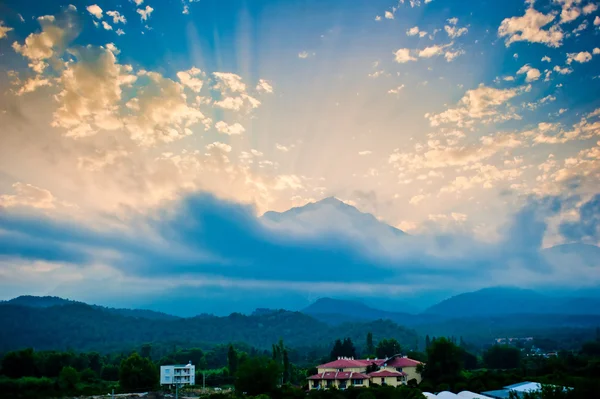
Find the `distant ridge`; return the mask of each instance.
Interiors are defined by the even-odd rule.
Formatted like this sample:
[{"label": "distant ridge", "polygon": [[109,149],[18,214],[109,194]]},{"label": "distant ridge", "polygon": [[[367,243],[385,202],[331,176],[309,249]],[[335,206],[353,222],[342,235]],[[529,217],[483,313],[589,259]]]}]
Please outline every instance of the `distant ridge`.
[{"label": "distant ridge", "polygon": [[0,305],[6,304],[23,306],[35,308],[47,308],[51,307],[78,304],[82,304],[109,313],[128,317],[149,319],[150,320],[172,320],[179,319],[179,317],[160,312],[150,310],[142,309],[111,308],[97,305],[91,305],[81,302],[54,296],[21,296],[5,301],[0,301]]}]

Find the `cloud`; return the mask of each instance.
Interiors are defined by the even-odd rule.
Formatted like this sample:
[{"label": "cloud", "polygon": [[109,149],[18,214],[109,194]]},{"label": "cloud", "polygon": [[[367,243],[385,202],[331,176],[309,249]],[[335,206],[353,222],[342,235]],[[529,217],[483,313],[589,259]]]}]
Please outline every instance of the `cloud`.
[{"label": "cloud", "polygon": [[121,29],[120,28],[116,30],[116,34],[120,36],[125,34],[125,32]]},{"label": "cloud", "polygon": [[205,78],[205,74],[199,68],[193,67],[186,71],[181,71],[176,74],[180,82],[185,86],[189,88],[194,92],[199,93],[203,86],[204,82],[201,78]]},{"label": "cloud", "polygon": [[14,29],[10,27],[4,25],[3,21],[0,21],[0,39],[7,37],[7,32],[11,31]]},{"label": "cloud", "polygon": [[57,81],[60,91],[56,97],[58,102],[58,109],[54,112],[52,126],[66,129],[68,137],[82,137],[94,135],[100,129],[114,130],[124,126],[116,113],[122,94],[122,86],[132,84],[138,78],[116,62],[115,54],[107,48],[96,48],[89,46],[70,50],[77,62],[68,64]]},{"label": "cloud", "polygon": [[423,201],[428,196],[421,194],[414,196],[409,200],[409,204],[413,205],[417,205]]},{"label": "cloud", "polygon": [[136,5],[137,6],[141,6],[139,5],[143,4],[144,0],[132,0]]},{"label": "cloud", "polygon": [[213,75],[216,80],[215,89],[219,89],[223,92],[227,91],[235,93],[242,93],[246,91],[246,86],[243,82],[241,77],[237,74],[220,72],[214,72]]},{"label": "cloud", "polygon": [[121,23],[125,24],[127,22],[125,17],[122,15],[117,11],[110,11],[106,12],[107,15],[113,18],[113,23],[116,24]]},{"label": "cloud", "polygon": [[309,57],[310,55],[307,51],[303,51],[299,53],[298,52],[298,57],[302,59],[305,59]]},{"label": "cloud", "polygon": [[459,102],[457,108],[451,108],[441,113],[437,114],[428,113],[424,116],[429,119],[431,126],[436,126],[447,123],[453,123],[459,126],[468,126],[472,125],[474,119],[499,120],[515,117],[510,114],[500,114],[498,108],[509,100],[527,90],[529,90],[529,86],[507,89],[498,89],[486,86],[482,84],[478,88],[469,90],[465,94]]},{"label": "cloud", "polygon": [[600,48],[597,48],[597,47],[593,49],[593,54],[596,55],[600,54]]},{"label": "cloud", "polygon": [[33,69],[38,74],[43,72],[48,65],[46,61],[54,57],[57,53],[61,53],[65,45],[76,35],[73,24],[67,16],[59,21],[53,17],[47,16],[37,18],[42,28],[41,33],[31,33],[25,40],[24,44],[20,44],[16,41],[11,45],[16,52],[29,59],[29,67]]},{"label": "cloud", "polygon": [[457,38],[469,32],[467,27],[463,27],[459,28],[456,26],[458,22],[458,18],[451,18],[446,21],[450,24],[444,26],[444,29],[449,37],[452,38]]},{"label": "cloud", "polygon": [[572,53],[568,53],[567,56],[567,64],[571,64],[574,61],[581,63],[585,63],[590,61],[592,58],[592,54],[588,53],[590,52],[584,51],[586,52]]},{"label": "cloud", "polygon": [[[397,237],[389,229],[364,231],[344,222],[344,215],[334,207],[325,208],[318,218],[323,221],[337,220],[327,229],[303,233],[291,228],[297,220],[282,226],[257,219],[252,207],[224,201],[208,195],[196,194],[185,198],[167,211],[161,211],[150,217],[133,216],[117,226],[72,222],[30,213],[5,212],[0,214],[0,252],[5,258],[31,262],[48,262],[55,265],[66,264],[85,277],[76,284],[90,283],[91,265],[105,264],[104,284],[126,279],[129,293],[134,297],[141,287],[169,285],[181,289],[184,285],[219,280],[230,286],[232,291],[239,290],[240,282],[256,287],[251,294],[260,298],[266,287],[275,285],[308,293],[315,287],[337,279],[342,272],[345,276],[343,286],[347,289],[360,282],[366,291],[381,296],[382,288],[379,281],[383,278],[397,292],[440,290],[438,286],[452,286],[459,290],[465,290],[465,283],[480,288],[494,284],[522,285],[536,287],[580,285],[583,267],[576,263],[570,265],[568,273],[547,263],[540,253],[542,241],[547,228],[545,218],[560,211],[564,202],[554,198],[530,199],[524,207],[512,216],[502,230],[500,239],[493,243],[481,242],[463,234],[445,234],[441,236]],[[444,220],[464,223],[467,217],[459,212],[447,214]],[[598,273],[586,273],[587,284],[596,284],[600,279]],[[282,180],[292,184],[299,183],[289,175]],[[372,273],[364,273],[364,264],[369,264]],[[184,277],[174,284],[176,276]]]},{"label": "cloud", "polygon": [[560,66],[556,65],[555,67],[554,65],[553,71],[560,73],[558,74],[563,74],[563,75],[572,73],[573,71],[574,70],[569,67],[567,67],[561,68]]},{"label": "cloud", "polygon": [[401,90],[405,87],[404,84],[403,84],[395,88],[388,90],[388,94],[399,94]]},{"label": "cloud", "polygon": [[25,93],[30,93],[38,89],[36,88],[47,86],[51,86],[52,84],[50,80],[46,78],[43,78],[40,74],[26,80],[17,92],[17,95],[21,95]]},{"label": "cloud", "polygon": [[394,19],[394,15],[393,13],[389,11],[385,11],[385,14],[384,15],[386,19]]},{"label": "cloud", "polygon": [[560,16],[560,24],[567,23],[573,21],[578,18],[581,14],[581,9],[575,5],[578,4],[582,1],[580,0],[554,0],[554,2],[560,4],[562,8]]},{"label": "cloud", "polygon": [[289,150],[290,149],[286,146],[276,143],[275,147],[276,147],[277,150],[284,152],[288,152]]},{"label": "cloud", "polygon": [[102,19],[103,15],[103,11],[98,5],[94,4],[87,7],[86,8],[87,11],[91,14],[98,19]]},{"label": "cloud", "polygon": [[372,153],[372,151],[366,150],[362,151],[360,151],[359,150],[358,155],[364,156],[367,155],[371,155]]},{"label": "cloud", "polygon": [[545,56],[540,60],[543,62],[551,62],[551,58],[547,56]]},{"label": "cloud", "polygon": [[600,24],[600,16],[596,16],[593,22],[593,23],[595,26],[599,26]]},{"label": "cloud", "polygon": [[0,211],[2,207],[11,207],[26,206],[36,208],[48,209],[55,208],[57,201],[50,191],[33,185],[18,182],[11,185],[15,193],[14,195],[0,195]]},{"label": "cloud", "polygon": [[206,149],[209,150],[217,149],[224,152],[228,153],[231,152],[232,148],[230,145],[224,143],[218,142],[214,142],[206,146]]},{"label": "cloud", "polygon": [[380,17],[379,15],[375,17],[375,21],[381,21],[382,20],[381,15]]},{"label": "cloud", "polygon": [[154,10],[151,6],[148,5],[144,8],[146,9],[137,9],[136,11],[140,16],[142,21],[146,21],[150,15]]},{"label": "cloud", "polygon": [[598,9],[598,7],[597,5],[593,3],[590,3],[585,6],[584,6],[582,10],[584,15],[586,15],[590,14],[594,12]]},{"label": "cloud", "polygon": [[410,50],[406,48],[401,48],[403,49],[399,49],[394,53],[395,57],[395,61],[398,63],[405,63],[411,61],[416,61],[416,58],[411,56],[410,54]]},{"label": "cloud", "polygon": [[245,132],[245,128],[240,124],[239,123],[235,123],[230,125],[223,121],[220,121],[215,124],[215,128],[221,133],[229,135],[237,135],[241,134]]},{"label": "cloud", "polygon": [[529,64],[526,64],[517,71],[517,74],[525,74],[526,76],[526,82],[530,82],[538,80],[540,78],[541,74],[539,70],[530,66]]},{"label": "cloud", "polygon": [[113,30],[112,26],[105,21],[102,21],[102,25],[105,30]]},{"label": "cloud", "polygon": [[524,41],[532,43],[541,43],[551,47],[560,47],[564,36],[563,32],[558,25],[554,25],[547,29],[542,28],[554,21],[556,15],[550,14],[544,14],[531,7],[526,10],[525,16],[517,17],[507,18],[502,21],[498,31],[499,37],[506,37],[505,43],[507,47],[511,44],[520,41]]},{"label": "cloud", "polygon": [[264,79],[260,79],[256,87],[256,89],[258,92],[269,93],[273,93],[273,88],[271,84],[266,80]]},{"label": "cloud", "polygon": [[590,199],[579,207],[578,212],[578,221],[567,221],[562,223],[559,227],[559,231],[568,241],[588,241],[593,244],[600,242],[600,194],[596,194]]}]

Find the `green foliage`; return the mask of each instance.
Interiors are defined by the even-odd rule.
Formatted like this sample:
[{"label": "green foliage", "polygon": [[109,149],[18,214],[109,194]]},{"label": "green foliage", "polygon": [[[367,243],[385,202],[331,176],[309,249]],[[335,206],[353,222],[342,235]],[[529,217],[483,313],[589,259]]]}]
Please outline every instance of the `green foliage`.
[{"label": "green foliage", "polygon": [[34,376],[38,374],[34,359],[34,354],[33,349],[29,348],[20,351],[10,352],[5,355],[2,360],[2,371],[4,375],[12,378],[16,378]]},{"label": "green foliage", "polygon": [[229,373],[234,376],[237,371],[238,367],[238,354],[234,347],[230,344],[227,357],[228,361],[228,365]]},{"label": "green foliage", "polygon": [[79,375],[77,371],[72,366],[67,366],[62,369],[59,375],[58,381],[60,386],[63,391],[69,392],[75,390],[76,386],[79,381]]},{"label": "green foliage", "polygon": [[367,333],[365,350],[367,354],[362,356],[364,357],[373,357],[375,353],[375,348],[373,340],[373,335],[371,331]]},{"label": "green foliage", "polygon": [[281,373],[281,369],[279,364],[275,360],[264,357],[254,357],[248,359],[239,365],[235,380],[235,390],[239,393],[246,393],[251,396],[262,394],[268,394],[274,391],[279,383],[279,377]]},{"label": "green foliage", "polygon": [[460,374],[463,368],[462,357],[462,352],[460,348],[445,338],[440,338],[433,341],[427,351],[428,356],[428,360],[422,372],[423,377],[438,385],[446,383],[453,383],[460,379]]},{"label": "green foliage", "polygon": [[140,357],[135,351],[131,356],[121,362],[119,374],[119,384],[121,388],[127,392],[141,392],[151,390],[157,386],[159,381],[159,374],[157,368],[149,359]]},{"label": "green foliage", "polygon": [[520,367],[521,351],[517,348],[504,345],[494,345],[483,354],[484,365],[488,368],[493,369],[513,369]]},{"label": "green foliage", "polygon": [[399,343],[396,339],[392,338],[393,339],[384,339],[378,342],[377,346],[375,350],[375,353],[378,358],[385,358],[393,356],[397,354],[401,353],[401,347]]},{"label": "green foliage", "polygon": [[356,349],[351,339],[352,338],[346,338],[342,341],[339,339],[336,340],[330,354],[330,360],[335,360],[339,357],[356,357]]}]

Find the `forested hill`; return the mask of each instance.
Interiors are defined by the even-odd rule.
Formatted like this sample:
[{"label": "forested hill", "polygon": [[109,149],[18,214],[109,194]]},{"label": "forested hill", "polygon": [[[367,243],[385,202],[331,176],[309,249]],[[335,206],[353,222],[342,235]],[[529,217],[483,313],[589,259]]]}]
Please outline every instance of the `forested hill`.
[{"label": "forested hill", "polygon": [[172,320],[179,319],[179,317],[164,313],[150,310],[142,309],[111,308],[97,305],[90,305],[80,302],[53,296],[45,296],[41,297],[24,295],[26,296],[20,296],[7,301],[0,301],[0,305],[8,304],[39,308],[43,308],[71,304],[83,304],[102,311],[128,317],[142,318],[160,320]]},{"label": "forested hill", "polygon": [[42,308],[9,304],[0,304],[0,352],[27,347],[32,347],[38,350],[50,349],[109,352],[128,349],[150,342],[172,343],[189,346],[234,342],[243,342],[258,348],[270,348],[273,342],[283,339],[290,347],[329,346],[336,338],[349,337],[356,342],[362,342],[368,332],[373,331],[375,338],[395,338],[406,347],[412,347],[418,338],[416,332],[389,321],[374,321],[331,326],[299,312],[279,311],[248,316],[236,313],[223,317],[199,317],[183,319],[161,320],[129,317],[109,312],[81,303],[73,303]]}]

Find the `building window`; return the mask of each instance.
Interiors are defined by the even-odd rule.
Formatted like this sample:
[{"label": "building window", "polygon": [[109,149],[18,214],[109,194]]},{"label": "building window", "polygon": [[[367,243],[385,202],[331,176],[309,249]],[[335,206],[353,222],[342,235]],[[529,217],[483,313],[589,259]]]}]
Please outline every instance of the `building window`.
[{"label": "building window", "polygon": [[165,370],[165,374],[170,374],[170,369],[165,369],[164,372]]},{"label": "building window", "polygon": [[353,385],[363,385],[363,379],[353,379],[352,382]]},{"label": "building window", "polygon": [[327,386],[330,387],[331,386],[333,381],[331,380],[327,380]]},{"label": "building window", "polygon": [[403,371],[401,367],[397,367],[396,370],[396,371],[401,372]]},{"label": "building window", "polygon": [[404,381],[403,380],[403,377],[397,377],[397,381],[400,382]]},{"label": "building window", "polygon": [[340,368],[336,370],[339,372],[343,372],[343,368]]},{"label": "building window", "polygon": [[170,382],[170,377],[168,376],[166,376],[165,379],[166,382]]}]

